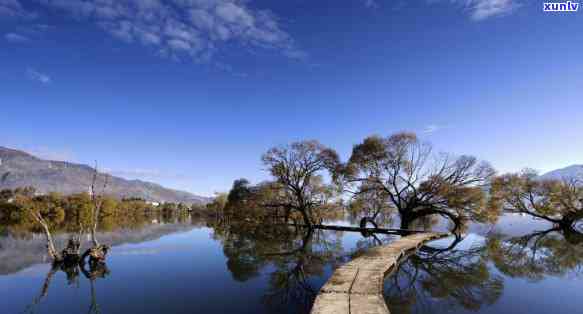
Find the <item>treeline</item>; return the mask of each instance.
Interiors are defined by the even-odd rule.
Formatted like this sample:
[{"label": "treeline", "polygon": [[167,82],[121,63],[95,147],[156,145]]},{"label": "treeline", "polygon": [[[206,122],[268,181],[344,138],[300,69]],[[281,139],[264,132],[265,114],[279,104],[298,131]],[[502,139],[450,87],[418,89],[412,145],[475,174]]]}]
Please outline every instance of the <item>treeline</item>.
[{"label": "treeline", "polygon": [[[26,187],[12,190],[0,190],[0,224],[13,230],[41,232],[41,227],[31,214],[38,211],[49,225],[51,230],[59,232],[78,232],[80,228],[87,230],[91,224],[94,204],[89,193],[81,193],[69,195],[62,195],[58,193],[49,193],[45,195],[38,195],[33,187]],[[168,221],[183,220],[193,211],[199,213],[206,212],[206,207],[202,205],[195,205],[191,206],[179,203],[163,203],[156,206],[140,198],[131,198],[119,199],[109,196],[102,196],[101,209],[99,213],[99,229],[106,231],[122,227],[127,228],[136,228],[150,223],[154,220],[161,221]]]},{"label": "treeline", "polygon": [[261,158],[264,166],[271,176],[271,180],[254,185],[245,179],[236,180],[228,194],[219,195],[208,207],[215,215],[243,221],[266,223],[280,222],[287,223],[300,223],[309,227],[317,226],[327,217],[335,217],[341,212],[350,212],[353,217],[360,217],[360,227],[383,225],[395,217],[399,217],[401,229],[410,229],[421,221],[427,221],[437,217],[443,217],[451,222],[454,230],[459,230],[469,221],[494,223],[504,211],[518,212],[546,220],[563,228],[574,228],[583,218],[583,180],[573,178],[562,180],[540,180],[533,171],[527,170],[514,174],[498,175],[490,164],[468,155],[457,155],[434,152],[432,144],[421,141],[414,133],[402,132],[385,137],[371,136],[355,145],[348,160],[342,161],[336,151],[313,140],[296,142],[268,150]]}]

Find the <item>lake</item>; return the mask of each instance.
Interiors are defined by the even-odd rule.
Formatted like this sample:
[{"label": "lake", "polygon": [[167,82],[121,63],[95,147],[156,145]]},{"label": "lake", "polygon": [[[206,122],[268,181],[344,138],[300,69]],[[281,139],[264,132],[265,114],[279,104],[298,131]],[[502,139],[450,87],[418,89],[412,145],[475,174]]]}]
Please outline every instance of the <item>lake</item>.
[{"label": "lake", "polygon": [[[335,269],[369,247],[393,241],[397,236],[364,237],[358,233],[318,230],[308,234],[290,228],[278,227],[250,228],[244,225],[193,220],[185,222],[155,223],[136,229],[120,229],[99,234],[100,241],[113,246],[105,266],[92,269],[52,269],[45,257],[43,237],[39,235],[12,233],[6,228],[0,236],[0,313],[308,313],[318,291]],[[385,279],[384,294],[392,313],[574,313],[581,312],[583,284],[583,245],[579,236],[549,230],[550,225],[518,215],[504,215],[496,226],[472,224],[460,238],[452,237],[430,243],[400,265],[399,269]],[[349,225],[350,221],[336,221],[329,223]],[[56,242],[62,243],[67,235],[59,235]]]}]

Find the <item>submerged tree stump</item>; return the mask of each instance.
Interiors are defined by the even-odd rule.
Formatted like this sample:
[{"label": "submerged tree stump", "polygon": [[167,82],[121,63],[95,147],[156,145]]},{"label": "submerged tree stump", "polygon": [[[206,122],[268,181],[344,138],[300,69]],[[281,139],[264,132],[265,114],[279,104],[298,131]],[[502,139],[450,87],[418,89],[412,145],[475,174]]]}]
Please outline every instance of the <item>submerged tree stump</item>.
[{"label": "submerged tree stump", "polygon": [[71,264],[78,263],[80,259],[80,240],[75,238],[72,238],[68,240],[67,246],[63,250],[61,254],[62,262],[63,262],[67,264]]},{"label": "submerged tree stump", "polygon": [[81,258],[81,262],[84,262],[87,257],[89,257],[89,262],[92,263],[105,263],[106,258],[108,253],[110,249],[110,247],[106,245],[99,245],[91,248],[86,251]]}]

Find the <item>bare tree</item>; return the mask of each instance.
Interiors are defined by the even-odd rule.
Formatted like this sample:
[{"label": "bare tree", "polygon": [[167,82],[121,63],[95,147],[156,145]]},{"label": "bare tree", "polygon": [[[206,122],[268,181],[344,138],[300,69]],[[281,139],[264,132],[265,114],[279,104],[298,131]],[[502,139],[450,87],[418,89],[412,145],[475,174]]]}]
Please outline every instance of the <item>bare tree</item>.
[{"label": "bare tree", "polygon": [[31,209],[31,214],[36,221],[40,224],[43,229],[47,243],[47,248],[48,254],[54,263],[59,263],[64,261],[63,256],[57,250],[55,246],[54,241],[47,222],[42,215],[39,210],[35,209]]},{"label": "bare tree", "polygon": [[329,195],[323,183],[323,175],[334,173],[339,164],[338,154],[333,150],[324,146],[315,140],[308,141],[295,142],[287,146],[272,148],[262,156],[262,161],[281,188],[276,202],[272,202],[270,205],[293,210],[301,213],[305,224],[311,227],[315,222],[314,210],[323,204]]},{"label": "bare tree", "polygon": [[450,218],[458,227],[463,220],[470,218],[478,219],[484,216],[485,195],[483,189],[495,172],[488,163],[478,161],[475,157],[467,156],[454,157],[447,154],[433,154],[432,146],[419,140],[415,134],[402,132],[385,138],[374,136],[368,137],[360,144],[354,146],[349,162],[342,169],[342,181],[346,190],[356,195],[378,190],[386,194],[388,202],[397,209],[400,215],[402,228],[406,229],[416,219],[432,215],[439,215]]},{"label": "bare tree", "polygon": [[82,256],[81,261],[84,261],[86,257],[89,257],[91,262],[104,262],[107,254],[109,250],[109,246],[100,244],[96,236],[100,214],[103,202],[105,190],[107,189],[109,178],[108,174],[103,174],[101,191],[97,191],[97,187],[100,175],[98,171],[97,161],[94,169],[90,190],[91,188],[92,212],[91,237],[93,247],[88,249]]},{"label": "bare tree", "polygon": [[61,252],[57,249],[51,233],[49,223],[45,218],[42,212],[49,209],[42,207],[46,205],[40,197],[36,197],[31,199],[27,197],[16,200],[25,208],[26,208],[34,220],[41,226],[47,242],[47,251],[48,255],[52,260],[54,264],[64,263],[69,264],[74,264],[78,262],[80,254],[79,255],[80,243],[80,236],[77,234],[73,234],[69,239],[65,248]]}]

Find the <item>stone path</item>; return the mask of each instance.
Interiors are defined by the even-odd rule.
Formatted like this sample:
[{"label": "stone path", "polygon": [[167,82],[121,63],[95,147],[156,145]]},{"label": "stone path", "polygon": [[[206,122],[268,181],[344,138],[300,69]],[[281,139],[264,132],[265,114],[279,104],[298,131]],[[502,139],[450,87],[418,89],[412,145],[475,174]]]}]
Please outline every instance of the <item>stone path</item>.
[{"label": "stone path", "polygon": [[420,233],[407,236],[387,245],[372,248],[363,254],[337,269],[328,281],[321,289],[315,301],[311,314],[390,314],[383,296],[383,286],[384,278],[396,268],[401,260],[409,253],[413,253],[426,242],[448,236],[447,234],[439,233]]}]

